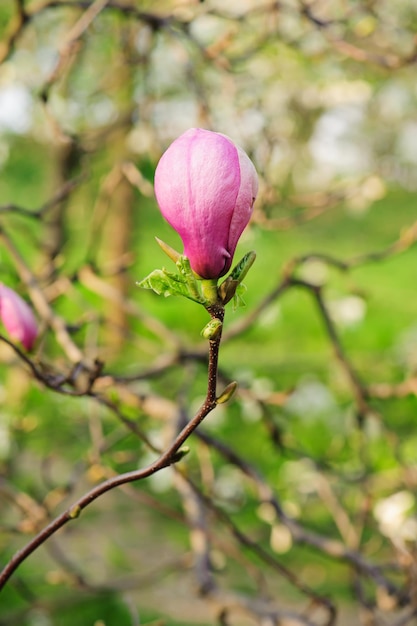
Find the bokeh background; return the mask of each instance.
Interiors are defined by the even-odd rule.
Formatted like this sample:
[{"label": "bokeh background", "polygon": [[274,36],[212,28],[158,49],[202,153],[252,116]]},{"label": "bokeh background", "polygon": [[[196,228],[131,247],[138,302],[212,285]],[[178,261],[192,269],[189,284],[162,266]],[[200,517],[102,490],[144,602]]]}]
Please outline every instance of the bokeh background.
[{"label": "bokeh background", "polygon": [[21,565],[0,593],[1,626],[269,625],[405,625],[417,623],[416,506],[417,462],[417,301],[416,200],[417,178],[417,5],[411,0],[227,0],[67,0],[3,0],[0,6],[0,281],[18,291],[34,308],[41,334],[31,355],[13,348],[0,328],[0,564],[4,567],[12,555],[82,494],[110,476],[146,466],[164,449],[205,397],[208,347],[199,335],[208,313],[192,301],[160,298],[135,286],[151,270],[170,264],[154,240],[155,235],[179,249],[179,238],[161,218],[153,196],[153,172],[162,151],[182,132],[195,125],[225,133],[246,150],[259,171],[260,191],[251,224],[239,243],[235,261],[252,248],[258,257],[246,280],[245,308],[228,307],[220,358],[220,386],[236,379],[240,387],[234,399],[211,413],[189,442],[190,452],[184,460],[146,480],[115,489],[86,508],[81,517],[50,538]]}]

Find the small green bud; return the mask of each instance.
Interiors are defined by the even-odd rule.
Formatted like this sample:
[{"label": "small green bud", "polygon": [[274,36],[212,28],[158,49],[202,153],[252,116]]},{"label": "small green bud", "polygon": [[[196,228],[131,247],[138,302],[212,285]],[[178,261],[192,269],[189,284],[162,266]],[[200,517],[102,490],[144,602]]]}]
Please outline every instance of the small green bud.
[{"label": "small green bud", "polygon": [[79,505],[74,505],[69,511],[68,516],[69,514],[70,519],[74,519],[78,518],[80,514],[82,509],[81,508]]},{"label": "small green bud", "polygon": [[188,455],[190,451],[190,447],[188,446],[183,446],[176,452],[173,458],[174,462],[178,462],[187,455]]},{"label": "small green bud", "polygon": [[236,381],[233,381],[228,385],[216,400],[217,405],[218,404],[222,404],[228,401],[233,395],[236,390],[238,385]]},{"label": "small green bud", "polygon": [[215,339],[219,334],[221,330],[222,326],[221,320],[214,318],[204,327],[201,333],[204,338],[211,340]]}]

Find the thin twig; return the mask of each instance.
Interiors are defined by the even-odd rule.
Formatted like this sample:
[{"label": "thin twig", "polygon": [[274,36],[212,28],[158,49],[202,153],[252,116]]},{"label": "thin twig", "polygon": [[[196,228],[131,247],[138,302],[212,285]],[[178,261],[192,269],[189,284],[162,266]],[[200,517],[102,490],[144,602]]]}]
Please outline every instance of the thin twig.
[{"label": "thin twig", "polygon": [[59,316],[55,314],[48,302],[34,275],[11,239],[6,233],[4,229],[0,227],[0,240],[8,251],[14,261],[20,276],[27,288],[34,304],[39,314],[54,331],[58,342],[64,350],[70,360],[75,363],[83,363],[87,370],[91,368],[91,363],[88,363],[83,353],[74,342],[71,337],[64,320]]}]

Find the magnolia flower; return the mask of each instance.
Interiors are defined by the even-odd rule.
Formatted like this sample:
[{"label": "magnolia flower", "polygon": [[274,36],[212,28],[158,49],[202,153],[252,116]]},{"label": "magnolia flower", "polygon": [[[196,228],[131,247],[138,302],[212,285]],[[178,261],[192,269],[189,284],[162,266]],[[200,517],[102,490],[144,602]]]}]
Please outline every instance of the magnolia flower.
[{"label": "magnolia flower", "polygon": [[225,135],[201,129],[190,129],[175,140],[161,157],[155,172],[155,193],[161,212],[170,225],[177,231],[183,241],[184,253],[189,259],[191,267],[196,274],[205,279],[215,279],[225,275],[230,268],[237,243],[250,218],[254,201],[258,190],[258,177],[254,166],[246,153]]},{"label": "magnolia flower", "polygon": [[0,283],[0,318],[6,329],[10,337],[20,342],[27,350],[31,349],[37,335],[37,325],[33,314],[27,303],[13,290]]}]

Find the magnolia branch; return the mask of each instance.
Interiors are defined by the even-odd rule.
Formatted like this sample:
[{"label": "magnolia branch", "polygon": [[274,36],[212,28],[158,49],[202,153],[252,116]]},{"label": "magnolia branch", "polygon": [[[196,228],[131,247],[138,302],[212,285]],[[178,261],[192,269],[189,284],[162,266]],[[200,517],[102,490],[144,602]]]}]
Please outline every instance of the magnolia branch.
[{"label": "magnolia branch", "polygon": [[[207,546],[207,537],[204,532],[204,523],[200,520],[204,519],[204,508],[213,513],[226,529],[236,540],[241,547],[255,555],[263,564],[284,577],[303,595],[307,596],[315,606],[320,606],[324,608],[329,616],[324,625],[329,626],[334,626],[336,615],[336,608],[328,598],[315,592],[313,588],[303,582],[296,574],[283,564],[257,541],[250,538],[248,534],[243,532],[227,513],[215,504],[213,499],[203,494],[193,481],[187,478],[187,483],[190,489],[194,492],[195,500],[191,509],[192,515],[189,521],[200,537],[197,543],[198,549],[197,562],[199,566],[199,582],[203,585],[201,592],[210,600],[216,603],[225,613],[244,612],[255,617],[279,619],[281,624],[287,624],[295,623],[314,626],[308,617],[296,613],[282,611],[277,608],[272,601],[263,600],[259,597],[253,598],[234,593],[223,591],[217,587],[213,578],[207,568],[208,559]],[[202,551],[202,545],[206,544],[206,551]]]},{"label": "magnolia branch", "polygon": [[[214,339],[210,339],[209,347],[208,382],[206,397],[200,409],[196,414],[184,427],[169,447],[150,465],[140,470],[120,474],[105,481],[92,489],[81,497],[43,529],[24,547],[15,554],[5,567],[0,574],[0,591],[22,562],[44,543],[48,539],[69,522],[77,518],[86,507],[104,494],[119,486],[135,481],[143,480],[161,470],[180,461],[189,450],[182,447],[187,440],[209,413],[214,410],[219,402],[225,402],[228,398],[223,394],[217,399],[217,370],[219,349],[221,340],[221,331]],[[218,304],[209,313],[218,319],[224,317],[224,308]]]},{"label": "magnolia branch", "polygon": [[[383,588],[391,595],[403,600],[403,591],[394,584],[384,573],[384,568],[368,560],[358,551],[345,546],[343,542],[333,538],[329,538],[311,530],[304,528],[301,523],[287,515],[273,489],[254,466],[240,456],[228,445],[204,430],[199,430],[197,435],[206,445],[220,453],[227,462],[238,468],[250,481],[257,489],[259,501],[271,505],[275,511],[277,517],[290,531],[294,541],[300,544],[308,545],[329,557],[349,564],[353,570],[373,581],[376,586]],[[290,579],[301,591],[303,590],[292,573]],[[303,593],[311,594],[311,590],[306,587]],[[212,506],[208,500],[206,506]]]}]

